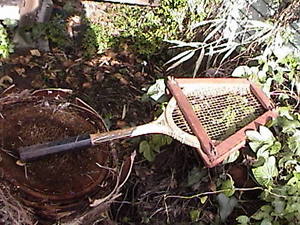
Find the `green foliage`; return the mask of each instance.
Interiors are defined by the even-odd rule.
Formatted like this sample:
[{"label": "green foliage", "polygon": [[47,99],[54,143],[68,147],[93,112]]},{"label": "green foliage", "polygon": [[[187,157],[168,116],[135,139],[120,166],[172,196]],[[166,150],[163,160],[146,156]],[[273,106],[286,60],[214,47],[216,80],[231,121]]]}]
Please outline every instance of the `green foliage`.
[{"label": "green foliage", "polygon": [[250,147],[256,154],[257,159],[252,168],[253,175],[259,185],[265,188],[261,198],[262,200],[266,201],[266,205],[262,206],[251,218],[242,217],[237,220],[241,224],[300,224],[299,212],[300,200],[300,132],[300,116],[299,112],[300,92],[300,77],[299,68],[300,58],[294,54],[293,49],[285,46],[286,41],[281,35],[277,34],[275,39],[266,46],[262,53],[250,61],[248,65],[244,65],[236,68],[231,76],[247,78],[260,85],[265,93],[274,100],[279,107],[278,109],[279,117],[266,126],[260,126],[258,131],[247,131],[248,138]]},{"label": "green foliage", "polygon": [[51,42],[55,45],[61,48],[63,48],[67,47],[71,45],[71,40],[67,32],[66,21],[67,20],[63,17],[59,15],[55,15],[48,23],[46,23],[44,27],[45,31],[44,31],[50,42]]},{"label": "green foliage", "polygon": [[246,225],[250,222],[250,218],[244,215],[242,215],[236,218],[236,219],[239,224],[240,225]]},{"label": "green foliage", "polygon": [[165,99],[164,100],[165,92],[166,88],[165,81],[164,79],[157,79],[155,83],[148,88],[147,92],[147,96],[148,96],[157,102],[161,102],[162,103]]},{"label": "green foliage", "polygon": [[271,130],[266,127],[261,126],[259,132],[255,131],[248,131],[247,134],[250,142],[249,144],[251,148],[257,155],[257,157],[263,159],[263,161],[256,165],[254,165],[253,174],[257,182],[266,188],[261,197],[265,201],[270,203],[260,208],[261,209],[252,216],[252,219],[259,221],[263,224],[300,224],[300,164],[300,150],[299,145],[300,141],[300,114],[296,113],[292,114],[287,107],[279,108],[280,117],[273,121],[272,126],[272,130],[277,131],[275,136]]},{"label": "green foliage", "polygon": [[221,193],[216,196],[219,207],[219,215],[222,222],[224,222],[227,218],[232,212],[235,207],[237,206],[238,202],[236,198],[234,196],[228,197],[223,193]]},{"label": "green foliage", "polygon": [[[193,21],[203,18],[204,11],[201,15],[196,13],[197,9],[196,10],[197,5],[191,1],[185,0],[163,0],[160,7],[154,8],[153,9],[136,7],[123,7],[121,10],[121,16],[116,19],[116,25],[120,31],[120,38],[125,40],[126,39],[133,43],[132,47],[140,54],[145,55],[150,55],[160,51],[163,46],[163,42],[165,39],[178,38],[183,38],[183,34],[186,38],[192,34],[189,31],[189,26],[186,26]],[[195,2],[204,2],[199,0]]]},{"label": "green foliage", "polygon": [[[167,145],[171,143],[173,139],[170,137],[166,135],[156,134],[154,134],[149,136],[148,135],[147,139],[140,142],[139,147],[139,152],[142,153],[146,160],[150,161],[150,162],[154,160],[156,153],[160,152],[160,148],[165,145]],[[165,94],[165,84],[163,79],[157,79],[155,83],[148,87],[147,92],[143,97],[143,101],[149,101],[151,97],[151,99],[156,103],[158,103],[159,109],[154,113],[159,116],[165,108],[166,103]]]},{"label": "green foliage", "polygon": [[222,182],[222,184],[220,190],[224,190],[223,194],[227,196],[227,197],[231,197],[235,192],[234,182],[230,176],[230,179],[228,179]]},{"label": "green foliage", "polygon": [[55,15],[49,22],[45,23],[35,23],[31,25],[24,27],[22,32],[30,32],[30,36],[29,38],[33,41],[35,41],[41,38],[46,38],[49,40],[50,44],[63,49],[71,45],[71,40],[67,32],[66,22],[66,18],[60,15]]},{"label": "green foliage", "polygon": [[201,167],[195,166],[197,167],[193,167],[191,171],[189,171],[187,178],[187,187],[191,187],[193,189],[198,189],[198,185],[207,177],[207,171],[204,169],[199,168]]},{"label": "green foliage", "polygon": [[10,55],[9,54],[13,52],[13,45],[10,39],[5,27],[1,24],[0,25],[0,58],[6,58]]},{"label": "green foliage", "polygon": [[247,78],[261,85],[265,93],[270,97],[275,96],[282,105],[296,105],[299,100],[300,92],[300,74],[299,69],[300,57],[295,56],[289,51],[284,52],[285,50],[281,48],[281,52],[271,51],[270,49],[266,49],[262,55],[255,58],[255,60],[250,64],[255,64],[252,66],[241,66],[235,69],[232,76],[237,77],[242,77]]},{"label": "green foliage", "polygon": [[192,222],[197,222],[199,219],[201,212],[201,210],[199,209],[196,209],[192,210],[189,212],[190,216]]},{"label": "green foliage", "polygon": [[104,52],[107,49],[114,45],[114,43],[112,40],[112,31],[109,27],[93,23],[91,23],[88,27],[84,36],[82,44],[84,49],[87,56],[91,56],[96,54],[100,54]]},{"label": "green foliage", "polygon": [[276,160],[274,156],[271,156],[266,158],[264,163],[263,165],[252,169],[254,176],[258,183],[262,185],[267,187],[271,185],[273,181],[273,178],[277,176],[278,175],[278,171],[276,165]]},{"label": "green foliage", "polygon": [[[85,23],[88,27],[83,36],[82,45],[85,50],[85,54],[89,56],[102,53],[109,48],[124,48],[141,55],[147,57],[152,55],[161,53],[166,45],[164,39],[185,39],[191,37],[193,33],[190,28],[191,22],[198,22],[205,18],[209,10],[207,6],[210,1],[202,0],[162,0],[159,7],[144,7],[128,5],[112,5],[108,7],[105,15],[99,15],[98,22],[93,22],[86,19]],[[67,1],[63,7],[65,14],[59,15],[55,15],[47,24],[35,24],[24,29],[30,31],[32,40],[36,40],[42,36],[48,38],[53,45],[60,48],[64,48],[72,45],[72,41],[68,35],[66,25],[68,16],[79,14],[70,1]],[[114,15],[112,19],[106,15]]]},{"label": "green foliage", "polygon": [[206,16],[208,8],[202,7],[206,2],[206,0],[162,0],[159,7],[144,7],[124,5],[113,6],[109,8],[108,14],[114,15],[114,19],[104,23],[94,23],[90,22],[90,26],[85,37],[85,48],[92,52],[101,53],[108,48],[122,46],[126,44],[132,52],[145,56],[149,56],[160,53],[166,44],[163,40],[167,39],[186,38],[191,37],[192,33],[189,26],[192,21],[200,21]]},{"label": "green foliage", "polygon": [[165,135],[155,134],[154,135],[150,135],[147,139],[140,142],[139,147],[139,152],[142,153],[146,160],[150,161],[150,162],[154,160],[155,158],[155,154],[159,152],[161,147],[167,145],[171,143],[173,139],[170,137]]}]

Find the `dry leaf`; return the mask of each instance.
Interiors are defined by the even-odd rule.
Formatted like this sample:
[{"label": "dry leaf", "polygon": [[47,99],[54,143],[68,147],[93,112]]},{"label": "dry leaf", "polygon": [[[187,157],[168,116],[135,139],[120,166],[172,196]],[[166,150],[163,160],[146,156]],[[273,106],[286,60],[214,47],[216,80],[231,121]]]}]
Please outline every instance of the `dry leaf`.
[{"label": "dry leaf", "polygon": [[33,50],[30,50],[31,55],[40,57],[41,55],[42,54],[38,51],[40,50],[35,49],[31,49]]},{"label": "dry leaf", "polygon": [[92,88],[92,84],[90,82],[86,82],[82,84],[82,87],[85,88],[89,89]]}]

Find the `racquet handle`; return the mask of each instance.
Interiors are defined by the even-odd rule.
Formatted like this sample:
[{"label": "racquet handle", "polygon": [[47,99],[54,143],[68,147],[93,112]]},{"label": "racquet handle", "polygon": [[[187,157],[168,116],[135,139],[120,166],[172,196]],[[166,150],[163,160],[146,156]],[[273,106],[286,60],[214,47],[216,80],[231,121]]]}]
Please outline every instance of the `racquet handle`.
[{"label": "racquet handle", "polygon": [[[90,147],[101,143],[118,139],[123,138],[136,136],[132,133],[137,127],[133,127],[129,128],[100,133],[92,134],[88,134],[71,137],[62,140],[49,142],[45,143],[22,147],[17,150],[18,151],[20,160],[24,162],[29,162],[45,156],[53,154],[81,149]],[[143,131],[145,132],[137,134],[139,135],[147,133],[147,129]]]},{"label": "racquet handle", "polygon": [[90,136],[91,135],[85,134],[87,135],[82,135],[74,137],[67,138],[63,140],[50,142],[23,147],[18,149],[19,155],[21,161],[26,162],[32,161],[41,157],[52,154],[57,153],[73,150],[84,148],[87,148],[92,146],[92,142]]}]

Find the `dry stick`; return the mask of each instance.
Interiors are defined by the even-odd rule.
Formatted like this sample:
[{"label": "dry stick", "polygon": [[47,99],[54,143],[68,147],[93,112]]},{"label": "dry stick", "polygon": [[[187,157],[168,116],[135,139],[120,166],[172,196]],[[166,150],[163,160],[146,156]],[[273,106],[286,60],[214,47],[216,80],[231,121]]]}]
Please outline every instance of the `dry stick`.
[{"label": "dry stick", "polygon": [[291,91],[274,91],[269,94],[276,96],[283,94],[286,94],[290,97],[296,100],[296,101],[300,101],[300,96],[299,96]]},{"label": "dry stick", "polygon": [[[195,195],[189,196],[172,195],[166,196],[166,198],[164,199],[171,198],[190,199],[195,198],[199,198],[200,196],[211,195],[221,193],[228,191],[232,191],[232,189],[225,189],[221,190],[208,192],[199,193]],[[265,189],[262,187],[254,187],[252,188],[234,188],[235,191],[243,191],[260,190],[267,191],[269,193],[277,197],[287,198],[290,196],[281,195],[274,193],[267,189]]]},{"label": "dry stick", "polygon": [[124,4],[126,4],[141,5],[146,6],[159,6],[159,2],[161,1],[157,0],[101,0],[104,2],[110,2]]},{"label": "dry stick", "polygon": [[165,194],[164,196],[164,204],[166,212],[167,218],[167,222],[169,225],[170,221],[168,207],[166,201],[167,198]]}]

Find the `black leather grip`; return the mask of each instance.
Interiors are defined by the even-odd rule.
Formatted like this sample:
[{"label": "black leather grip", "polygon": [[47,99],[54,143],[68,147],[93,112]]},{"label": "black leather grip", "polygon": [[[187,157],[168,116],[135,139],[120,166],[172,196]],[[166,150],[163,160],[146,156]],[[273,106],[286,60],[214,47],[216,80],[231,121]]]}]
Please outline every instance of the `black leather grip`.
[{"label": "black leather grip", "polygon": [[32,161],[41,157],[52,154],[57,153],[73,150],[90,147],[92,146],[90,135],[86,134],[87,135],[82,135],[74,137],[67,138],[63,140],[59,141],[56,141],[40,144],[24,147],[18,149],[19,155],[21,161],[26,162]]}]

